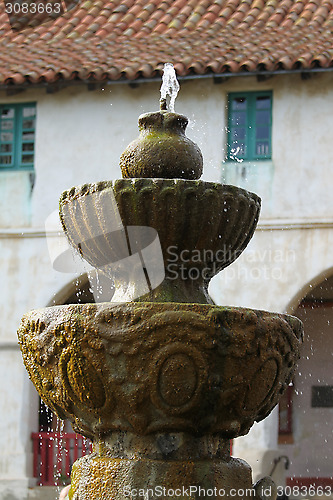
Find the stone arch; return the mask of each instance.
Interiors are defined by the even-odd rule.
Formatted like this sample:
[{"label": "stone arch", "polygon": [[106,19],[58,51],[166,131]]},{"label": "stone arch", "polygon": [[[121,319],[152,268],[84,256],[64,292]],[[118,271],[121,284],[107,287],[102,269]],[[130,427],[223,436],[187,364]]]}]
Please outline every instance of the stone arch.
[{"label": "stone arch", "polygon": [[[85,273],[73,279],[69,282],[64,285],[52,298],[47,304],[47,307],[57,305],[61,305],[68,304],[71,297],[72,297],[76,294],[78,290],[82,289],[87,290],[89,282],[87,273]],[[93,297],[92,298],[91,302],[94,302]]]},{"label": "stone arch", "polygon": [[318,274],[305,284],[299,290],[293,297],[289,302],[285,309],[286,313],[293,314],[299,306],[302,300],[316,287],[321,284],[324,280],[333,277],[333,266]]},{"label": "stone arch", "polygon": [[108,302],[112,299],[115,289],[112,280],[106,277],[94,270],[88,274],[89,273],[84,273],[64,285],[52,298],[47,305],[48,306],[82,303]]}]

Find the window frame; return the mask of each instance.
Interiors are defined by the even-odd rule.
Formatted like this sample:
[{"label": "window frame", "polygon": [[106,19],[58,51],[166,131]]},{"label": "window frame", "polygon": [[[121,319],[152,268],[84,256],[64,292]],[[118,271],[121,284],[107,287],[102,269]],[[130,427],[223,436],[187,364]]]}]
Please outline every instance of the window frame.
[{"label": "window frame", "polygon": [[[269,91],[257,91],[235,92],[230,92],[228,95],[228,115],[227,119],[228,123],[227,128],[227,156],[226,161],[235,162],[246,161],[244,162],[272,160],[272,118],[273,96],[273,92],[268,90]],[[268,140],[269,150],[267,154],[260,155],[255,153],[255,146],[258,140],[256,137],[257,129],[260,125],[256,120],[256,105],[258,97],[269,97],[270,101],[269,112],[269,135]],[[235,149],[234,142],[232,138],[233,131],[238,129],[233,123],[233,116],[232,102],[236,98],[246,97],[248,103],[245,110],[246,115],[244,129],[245,127],[245,138],[244,142],[245,146],[245,151],[244,155],[235,153]],[[261,139],[266,141],[267,139]]]},{"label": "window frame", "polygon": [[[37,107],[35,102],[25,102],[23,103],[0,103],[0,134],[7,131],[7,130],[2,128],[2,122],[5,120],[2,116],[3,110],[7,108],[14,108],[13,129],[8,129],[8,132],[13,132],[13,137],[12,141],[2,141],[0,136],[0,156],[10,155],[13,161],[9,164],[0,164],[0,171],[34,171],[35,155],[36,133]],[[34,108],[35,112],[34,117],[34,127],[23,128],[23,121],[29,119],[29,117],[23,117],[23,108]],[[33,132],[34,136],[33,140],[29,139],[25,140],[23,137],[23,132]],[[12,150],[9,152],[1,151],[1,146],[6,144],[12,144]],[[23,144],[30,144],[33,143],[33,150],[23,151]],[[24,156],[29,156],[33,154],[33,161],[25,163],[22,161]]]},{"label": "window frame", "polygon": [[[279,435],[291,435],[293,432],[293,405],[294,389],[294,385],[293,380],[287,387],[279,402]],[[284,416],[282,416],[282,412],[285,412]]]}]

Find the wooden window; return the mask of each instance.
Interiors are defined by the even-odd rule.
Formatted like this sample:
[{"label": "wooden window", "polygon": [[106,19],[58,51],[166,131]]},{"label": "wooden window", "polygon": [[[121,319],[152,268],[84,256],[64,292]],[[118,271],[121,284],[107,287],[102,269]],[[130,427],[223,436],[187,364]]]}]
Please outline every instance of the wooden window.
[{"label": "wooden window", "polygon": [[333,408],[333,386],[312,386],[311,391],[312,392],[311,397],[311,406],[314,408]]},{"label": "wooden window", "polygon": [[37,484],[40,486],[56,486],[68,484],[70,477],[73,463],[79,458],[92,452],[92,442],[88,439],[80,435],[73,432],[51,432],[46,432],[32,433],[31,437],[33,442],[33,476],[37,478]]},{"label": "wooden window", "polygon": [[229,94],[228,103],[228,138],[227,159],[230,161],[247,161],[271,159],[272,154],[271,141],[272,115],[272,92],[244,92],[242,93],[233,93]]},{"label": "wooden window", "polygon": [[36,117],[36,105],[33,103],[27,103],[25,104],[5,104],[0,105],[0,170],[5,169],[33,169],[34,165],[35,139]]}]

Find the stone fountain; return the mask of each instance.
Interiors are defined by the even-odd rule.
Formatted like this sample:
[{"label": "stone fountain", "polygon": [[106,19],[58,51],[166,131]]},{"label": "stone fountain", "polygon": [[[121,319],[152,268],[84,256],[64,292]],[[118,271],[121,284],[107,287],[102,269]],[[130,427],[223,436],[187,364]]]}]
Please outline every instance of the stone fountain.
[{"label": "stone fountain", "polygon": [[[32,311],[23,317],[18,336],[26,368],[42,399],[62,419],[69,419],[75,430],[93,441],[93,453],[78,460],[73,465],[69,498],[73,500],[97,500],[191,498],[276,498],[274,483],[267,479],[252,486],[251,468],[243,461],[230,456],[230,439],[247,433],[255,421],[263,420],[276,405],[292,378],[302,338],[302,324],[297,318],[286,315],[242,308],[216,306],[208,295],[208,285],[211,278],[237,258],[251,239],[259,217],[260,200],[257,195],[236,187],[198,180],[202,171],[202,156],[198,147],[185,136],[186,117],[167,110],[164,97],[159,112],[142,115],[139,119],[140,137],[125,149],[120,161],[123,179],[83,185],[64,192],[60,200],[60,217],[65,232],[71,244],[87,261],[113,280],[117,290],[114,301],[109,303],[64,305]],[[149,254],[149,266],[143,252],[157,239],[161,246]],[[132,253],[140,257],[132,267],[123,257]],[[162,261],[163,273],[156,282],[150,269],[159,269]]]}]

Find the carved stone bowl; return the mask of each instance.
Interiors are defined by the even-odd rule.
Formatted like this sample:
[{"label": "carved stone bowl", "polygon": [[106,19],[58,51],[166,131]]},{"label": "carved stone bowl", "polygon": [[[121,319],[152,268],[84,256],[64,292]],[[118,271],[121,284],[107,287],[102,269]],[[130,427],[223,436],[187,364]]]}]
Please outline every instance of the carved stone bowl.
[{"label": "carved stone bowl", "polygon": [[[143,294],[139,291],[130,296],[126,295],[128,289],[140,288],[140,268],[131,271],[128,258],[132,255],[149,253],[147,270],[153,275],[150,281],[157,281],[157,285],[152,285],[153,293],[146,300],[160,302],[193,302],[202,303],[211,302],[207,290],[210,279],[237,258],[249,243],[257,224],[260,210],[260,197],[237,187],[208,182],[179,179],[154,179],[146,178],[109,181],[75,187],[63,193],[60,200],[60,217],[65,232],[72,246],[93,266],[100,269],[114,280],[119,293],[118,301],[135,300]],[[153,278],[162,274],[161,280]],[[162,281],[162,285],[155,290]]]},{"label": "carved stone bowl", "polygon": [[198,146],[189,139],[185,134],[185,130],[188,123],[187,117],[178,114],[165,111],[149,113],[144,114],[139,117],[139,122],[140,136],[128,145],[126,149],[120,157],[120,166],[123,178],[172,178],[197,179],[202,175],[203,160],[201,152]]},{"label": "carved stone bowl", "polygon": [[127,431],[139,435],[185,431],[196,435],[217,434],[224,438],[230,438],[247,433],[255,421],[260,421],[269,414],[292,379],[295,363],[299,357],[299,347],[302,337],[302,323],[296,318],[291,316],[247,309],[194,304],[160,303],[134,303],[119,305],[106,304],[80,304],[47,308],[30,312],[23,317],[18,333],[23,358],[31,379],[45,403],[63,419],[68,417],[78,432],[96,440],[115,431]]}]

